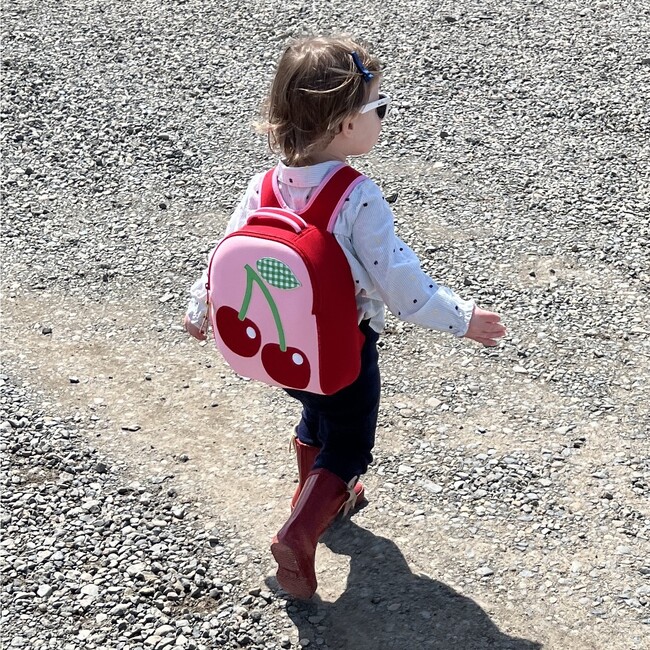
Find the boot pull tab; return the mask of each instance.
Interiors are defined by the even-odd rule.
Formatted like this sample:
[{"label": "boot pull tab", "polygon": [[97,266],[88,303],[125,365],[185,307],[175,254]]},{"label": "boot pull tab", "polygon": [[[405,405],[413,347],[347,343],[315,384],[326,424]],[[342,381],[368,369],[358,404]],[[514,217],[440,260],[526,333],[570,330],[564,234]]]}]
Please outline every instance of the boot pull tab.
[{"label": "boot pull tab", "polygon": [[343,506],[343,516],[345,517],[354,507],[356,503],[357,497],[354,488],[356,484],[359,477],[355,475],[347,484],[346,488],[348,495],[346,500]]}]

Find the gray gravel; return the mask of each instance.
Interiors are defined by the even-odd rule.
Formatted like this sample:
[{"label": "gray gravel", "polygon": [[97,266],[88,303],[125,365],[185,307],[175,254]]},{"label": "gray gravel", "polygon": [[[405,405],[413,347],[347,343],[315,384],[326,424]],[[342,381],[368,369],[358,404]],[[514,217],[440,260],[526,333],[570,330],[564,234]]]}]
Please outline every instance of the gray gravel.
[{"label": "gray gravel", "polygon": [[0,376],[0,433],[3,541],[0,547],[3,599],[3,648],[54,648],[62,650],[111,648],[117,650],[172,647],[199,650],[209,648],[275,648],[288,623],[280,600],[264,587],[249,589],[242,586],[252,572],[242,564],[260,564],[259,556],[223,521],[217,529],[203,530],[191,504],[179,498],[173,475],[144,481],[129,478],[129,470],[104,458],[88,444],[78,420],[54,416],[35,405],[26,392]]},{"label": "gray gravel", "polygon": [[[2,249],[3,336],[2,419],[2,520],[3,640],[9,648],[189,648],[366,647],[362,638],[392,639],[380,647],[454,649],[453,630],[419,602],[460,602],[452,588],[509,612],[524,610],[530,621],[527,640],[556,639],[548,647],[641,649],[650,623],[650,409],[650,329],[647,323],[650,282],[650,8],[645,0],[582,2],[531,1],[438,3],[416,2],[247,3],[170,0],[106,1],[4,0],[2,27]],[[178,324],[192,283],[250,175],[274,161],[250,126],[281,48],[289,36],[308,30],[350,30],[373,42],[387,69],[384,85],[396,107],[374,152],[358,165],[378,181],[395,209],[397,229],[436,278],[502,313],[511,333],[498,350],[483,350],[390,320],[381,341],[384,390],[376,458],[368,478],[375,495],[371,505],[342,534],[357,551],[346,549],[337,530],[327,542],[335,551],[352,555],[348,595],[331,605],[288,603],[263,581],[270,568],[266,551],[226,517],[209,530],[178,479],[146,471],[144,446],[137,443],[122,456],[103,451],[94,426],[104,425],[98,404],[81,409],[72,393],[65,404],[55,378],[38,376],[41,361],[20,348],[24,333],[71,344],[129,336],[145,345],[181,346]],[[469,610],[479,635],[467,634],[463,647],[531,648],[491,629],[486,610],[464,604],[448,620],[456,624]],[[260,419],[270,412],[282,436],[294,419],[281,395],[270,391],[258,399]],[[394,538],[410,561],[430,557],[437,582],[409,574],[389,540],[368,535],[364,525]],[[115,322],[110,306],[143,304],[151,318],[137,325]],[[286,461],[267,453],[255,457],[257,479],[286,474]],[[78,307],[79,330],[58,331],[56,309],[71,302]],[[225,378],[214,403],[245,390],[245,384]],[[137,442],[147,423],[136,418],[119,424]],[[190,440],[172,450],[179,463],[193,464]],[[81,370],[63,378],[67,389],[82,388],[88,380]],[[193,349],[199,367],[210,367],[215,352]],[[99,305],[108,311],[86,323],[86,309]],[[434,565],[445,543],[459,552]],[[25,303],[44,306],[37,316],[22,316]],[[376,576],[387,556],[399,570]],[[410,605],[396,593],[419,593]],[[141,452],[142,467],[129,456]]]}]

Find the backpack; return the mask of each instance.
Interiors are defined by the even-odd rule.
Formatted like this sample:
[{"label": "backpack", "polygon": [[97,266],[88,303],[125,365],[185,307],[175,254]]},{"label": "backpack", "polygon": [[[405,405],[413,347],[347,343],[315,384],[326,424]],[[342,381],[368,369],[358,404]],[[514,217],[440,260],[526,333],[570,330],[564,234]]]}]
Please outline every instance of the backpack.
[{"label": "backpack", "polygon": [[353,279],[346,256],[332,233],[336,219],[347,196],[366,177],[343,163],[331,171],[316,190],[303,210],[295,213],[284,203],[277,184],[277,170],[273,169],[264,174],[260,194],[260,207],[251,213],[244,226],[224,237],[210,256],[207,289],[209,315],[216,344],[226,361],[237,374],[273,385],[325,395],[332,394],[352,383],[360,374],[361,350],[365,339],[359,328]]}]

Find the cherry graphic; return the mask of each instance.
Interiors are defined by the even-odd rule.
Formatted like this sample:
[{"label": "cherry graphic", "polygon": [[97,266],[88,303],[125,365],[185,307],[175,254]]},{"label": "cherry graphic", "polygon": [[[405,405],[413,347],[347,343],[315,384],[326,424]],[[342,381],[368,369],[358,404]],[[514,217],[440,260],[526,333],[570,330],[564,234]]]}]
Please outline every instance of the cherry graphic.
[{"label": "cherry graphic", "polygon": [[256,324],[251,320],[247,318],[240,319],[237,309],[227,306],[221,306],[216,313],[216,320],[217,328],[222,340],[228,348],[237,354],[244,357],[253,357],[258,351],[261,344],[261,334]]},{"label": "cherry graphic", "polygon": [[309,384],[311,373],[310,365],[304,353],[297,348],[287,346],[284,329],[277,305],[264,281],[277,288],[287,290],[301,285],[298,280],[284,263],[270,258],[263,258],[257,261],[261,276],[247,263],[244,267],[246,274],[246,286],[240,311],[228,306],[221,306],[216,313],[217,329],[224,343],[232,350],[241,356],[250,357],[256,355],[261,345],[261,334],[254,322],[246,318],[253,294],[253,285],[257,285],[262,293],[271,312],[278,336],[278,343],[267,343],[261,350],[261,362],[268,375],[276,382],[284,386],[303,389]]},{"label": "cherry graphic", "polygon": [[298,349],[294,347],[288,347],[283,351],[279,345],[274,343],[269,343],[262,348],[261,357],[262,363],[269,376],[277,382],[282,385],[298,389],[303,389],[308,385],[311,375],[310,365],[305,355]]}]

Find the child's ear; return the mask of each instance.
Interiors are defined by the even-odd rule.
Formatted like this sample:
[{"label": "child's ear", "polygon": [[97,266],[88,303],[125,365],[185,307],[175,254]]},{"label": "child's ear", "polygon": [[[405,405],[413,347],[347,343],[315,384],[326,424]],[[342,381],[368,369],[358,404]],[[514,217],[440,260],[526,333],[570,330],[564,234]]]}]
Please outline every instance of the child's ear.
[{"label": "child's ear", "polygon": [[341,124],[341,133],[345,136],[349,136],[353,135],[354,127],[355,122],[354,117],[345,118]]}]

